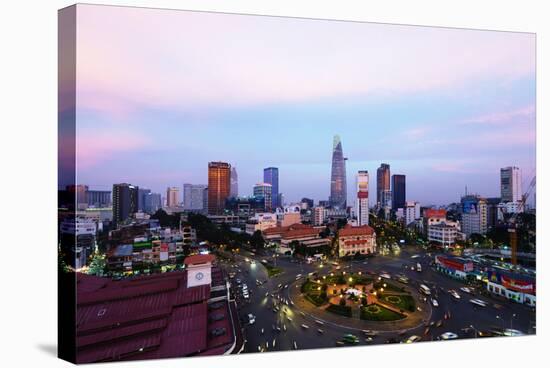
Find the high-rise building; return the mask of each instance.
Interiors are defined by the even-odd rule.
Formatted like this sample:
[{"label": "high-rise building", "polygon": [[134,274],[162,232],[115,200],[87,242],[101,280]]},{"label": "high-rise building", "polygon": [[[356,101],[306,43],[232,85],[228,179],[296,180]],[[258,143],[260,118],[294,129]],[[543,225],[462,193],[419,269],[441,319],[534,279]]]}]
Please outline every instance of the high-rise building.
[{"label": "high-rise building", "polygon": [[167,190],[167,207],[175,207],[179,205],[179,188],[177,187],[168,187]]},{"label": "high-rise building", "polygon": [[151,191],[150,189],[140,188],[138,190],[138,211],[142,212],[146,212],[145,209],[145,199],[147,195],[151,193]]},{"label": "high-rise building", "polygon": [[111,200],[111,191],[95,190],[87,190],[87,196],[88,206],[91,207],[97,208],[110,207],[112,203]]},{"label": "high-rise building", "polygon": [[223,213],[226,200],[230,194],[230,188],[231,166],[229,163],[223,162],[208,162],[208,213],[214,215]]},{"label": "high-rise building", "polygon": [[198,211],[206,210],[205,201],[205,190],[207,187],[207,185],[201,184],[184,184],[184,196],[183,201],[185,210]]},{"label": "high-rise building", "polygon": [[138,212],[138,195],[139,187],[126,183],[119,184],[113,184],[113,221],[115,225],[117,225],[131,217],[134,213]]},{"label": "high-rise building", "polygon": [[269,167],[264,169],[264,183],[271,184],[271,208],[276,208],[283,205],[283,204],[279,202],[279,172],[278,168],[274,167]]},{"label": "high-rise building", "polygon": [[162,207],[162,203],[161,194],[159,193],[154,193],[148,192],[144,197],[144,205],[143,212],[150,213],[148,214],[153,214],[159,209]]},{"label": "high-rise building", "polygon": [[329,201],[331,206],[340,209],[346,209],[347,197],[346,167],[345,159],[343,152],[342,143],[339,136],[335,134],[333,142],[332,164],[331,173],[331,188]]},{"label": "high-rise building", "polygon": [[86,185],[70,185],[66,187],[67,192],[71,193],[74,197],[76,201],[76,205],[78,209],[84,209],[88,207],[88,186]]},{"label": "high-rise building", "polygon": [[377,170],[377,198],[376,196],[377,205],[381,207],[385,207],[389,206],[388,201],[385,201],[384,192],[390,192],[390,165],[383,162]]},{"label": "high-rise building", "polygon": [[381,208],[385,209],[389,209],[388,210],[392,208],[392,191],[390,190],[383,190],[381,194],[381,202],[380,204]]},{"label": "high-rise building", "polygon": [[405,225],[408,225],[418,219],[420,219],[420,203],[415,201],[406,201],[405,208]]},{"label": "high-rise building", "polygon": [[467,195],[461,198],[461,205],[462,211],[461,218],[462,232],[468,237],[475,233],[480,234],[487,234],[487,200],[477,195]]},{"label": "high-rise building", "polygon": [[356,177],[356,190],[357,194],[355,207],[355,211],[357,218],[357,222],[358,226],[369,225],[369,176],[368,171],[364,170],[365,171],[359,171]]},{"label": "high-rise building", "polygon": [[259,183],[254,186],[253,191],[253,195],[256,197],[262,197],[264,198],[265,208],[264,206],[265,211],[271,211],[272,209],[272,185],[268,183]]},{"label": "high-rise building", "polygon": [[501,168],[500,172],[501,182],[501,196],[502,202],[517,202],[522,200],[521,170],[517,167],[508,167],[504,168]]},{"label": "high-rise building", "polygon": [[323,207],[318,207],[320,206],[313,208],[313,224],[314,226],[318,226],[322,225],[325,221],[325,208]]},{"label": "high-rise building", "polygon": [[406,179],[405,175],[397,174],[391,176],[391,181],[392,189],[391,187],[392,195],[392,210],[396,210],[399,208],[404,208],[406,200]]},{"label": "high-rise building", "polygon": [[236,169],[237,168],[233,166],[231,171],[230,188],[230,197],[238,197],[238,175]]}]

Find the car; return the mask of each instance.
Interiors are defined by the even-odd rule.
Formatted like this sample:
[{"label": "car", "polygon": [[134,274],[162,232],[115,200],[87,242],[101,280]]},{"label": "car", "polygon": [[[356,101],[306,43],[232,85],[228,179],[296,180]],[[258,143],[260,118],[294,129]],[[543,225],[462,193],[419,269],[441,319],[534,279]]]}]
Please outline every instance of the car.
[{"label": "car", "polygon": [[352,334],[347,334],[343,336],[342,340],[344,343],[351,344],[355,344],[359,343],[359,338],[356,336]]},{"label": "car", "polygon": [[302,324],[301,326],[302,328],[307,330],[308,328],[309,330],[309,326],[305,324]]},{"label": "car", "polygon": [[452,332],[445,332],[437,337],[438,340],[448,340],[457,339],[458,337],[458,335]]},{"label": "car", "polygon": [[391,275],[390,275],[387,273],[382,273],[381,272],[380,277],[387,279],[391,279]]},{"label": "car", "polygon": [[266,292],[265,295],[265,297],[268,297],[269,296],[269,292]]},{"label": "car", "polygon": [[487,305],[487,303],[482,300],[478,299],[471,299],[470,302],[471,303],[477,306],[484,307],[488,306]]},{"label": "car", "polygon": [[439,305],[439,304],[437,300],[432,298],[431,300],[432,304],[434,307],[438,307]]},{"label": "car", "polygon": [[377,335],[377,332],[372,330],[362,330],[363,334],[366,336],[373,337]]},{"label": "car", "polygon": [[472,291],[469,287],[461,287],[460,290],[464,292],[469,294],[473,292]]},{"label": "car", "polygon": [[293,346],[294,350],[297,350],[298,348],[296,341],[293,341]]},{"label": "car", "polygon": [[248,314],[248,318],[249,322],[250,325],[254,324],[256,320],[256,317],[252,314]]},{"label": "car", "polygon": [[286,317],[289,322],[292,322],[292,318],[288,316]]},{"label": "car", "polygon": [[449,294],[455,298],[456,299],[458,300],[462,297],[454,290],[449,290]]},{"label": "car", "polygon": [[319,334],[323,334],[324,332],[325,331],[321,329],[317,329],[317,331]]},{"label": "car", "polygon": [[434,325],[437,327],[441,327],[443,323],[442,320],[440,320]]},{"label": "car", "polygon": [[411,336],[403,342],[406,343],[412,343],[421,341],[421,337],[416,335],[413,335]]},{"label": "car", "polygon": [[324,326],[324,322],[323,322],[319,320],[315,320],[315,324],[316,323],[322,326],[323,324]]}]

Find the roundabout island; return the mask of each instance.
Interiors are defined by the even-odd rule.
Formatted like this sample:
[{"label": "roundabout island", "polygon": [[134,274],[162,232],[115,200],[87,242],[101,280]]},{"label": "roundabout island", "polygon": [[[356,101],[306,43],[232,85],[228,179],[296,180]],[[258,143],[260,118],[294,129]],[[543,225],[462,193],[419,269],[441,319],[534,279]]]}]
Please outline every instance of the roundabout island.
[{"label": "roundabout island", "polygon": [[420,327],[431,318],[431,307],[417,291],[410,287],[395,281],[386,279],[378,275],[371,274],[338,272],[324,275],[311,275],[304,279],[298,277],[289,291],[289,297],[300,312],[310,316],[320,323],[326,323],[351,329],[384,332],[403,332]]}]

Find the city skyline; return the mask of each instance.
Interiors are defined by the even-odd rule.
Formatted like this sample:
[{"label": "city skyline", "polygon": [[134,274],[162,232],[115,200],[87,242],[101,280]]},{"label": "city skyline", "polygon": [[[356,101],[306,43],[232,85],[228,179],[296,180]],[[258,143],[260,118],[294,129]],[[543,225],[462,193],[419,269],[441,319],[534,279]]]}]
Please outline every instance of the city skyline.
[{"label": "city skyline", "polygon": [[[155,34],[143,34],[141,9],[115,7],[99,12],[91,5],[79,20],[79,59],[76,113],[80,122],[77,138],[77,181],[94,189],[110,189],[113,183],[129,182],[162,194],[168,186],[207,183],[207,162],[223,161],[239,168],[239,195],[251,195],[254,184],[262,180],[262,169],[271,166],[280,168],[279,191],[292,203],[305,196],[324,201],[330,196],[330,146],[333,135],[340,134],[345,149],[348,184],[359,169],[375,173],[381,162],[391,164],[392,172],[407,175],[407,198],[434,205],[457,202],[465,188],[491,198],[499,195],[499,168],[518,165],[523,171],[523,188],[527,185],[535,170],[535,39],[533,34],[341,22],[333,22],[330,34],[317,21],[194,13],[177,14],[155,9],[147,13],[147,21],[156,24]],[[253,27],[267,42],[246,41],[244,35]],[[217,26],[233,28],[231,48]],[[204,69],[217,71],[215,76],[196,80]],[[185,30],[189,27],[201,33],[201,44]],[[235,78],[246,74],[252,78],[239,79],[240,90],[233,89]],[[286,53],[297,55],[291,67],[285,61]],[[224,58],[208,57],[215,48]],[[101,16],[103,27],[92,27]],[[348,186],[348,205],[354,199]],[[270,57],[243,57],[250,54],[266,55]],[[164,55],[174,62],[166,65]],[[195,58],[184,57],[191,52]]]}]

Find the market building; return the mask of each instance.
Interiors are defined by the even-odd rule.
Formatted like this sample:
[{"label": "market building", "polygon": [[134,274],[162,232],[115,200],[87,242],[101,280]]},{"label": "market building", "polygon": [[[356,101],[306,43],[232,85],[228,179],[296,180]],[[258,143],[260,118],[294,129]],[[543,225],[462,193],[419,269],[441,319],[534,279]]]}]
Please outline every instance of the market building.
[{"label": "market building", "polygon": [[243,339],[235,301],[231,299],[228,286],[221,269],[214,264],[216,258],[208,254],[188,257],[185,261],[186,270],[138,277],[118,281],[77,273],[76,360],[78,364],[98,362],[121,361],[140,359],[151,359],[230,354],[242,351]]}]

